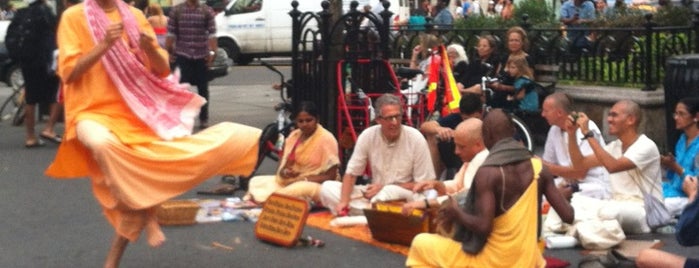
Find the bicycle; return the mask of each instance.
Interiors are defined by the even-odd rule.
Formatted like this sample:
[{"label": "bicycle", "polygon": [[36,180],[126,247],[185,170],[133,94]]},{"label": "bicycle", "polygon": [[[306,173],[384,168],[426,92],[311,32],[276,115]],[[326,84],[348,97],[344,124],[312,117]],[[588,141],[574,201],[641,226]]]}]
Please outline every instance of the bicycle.
[{"label": "bicycle", "polygon": [[[292,104],[288,97],[288,89],[292,88],[292,85],[285,81],[284,75],[277,69],[273,66],[266,62],[261,62],[262,65],[280,76],[280,96],[281,102],[274,106],[274,110],[278,112],[275,121],[265,126],[262,132],[262,137],[277,137],[276,139],[262,138],[265,142],[259,146],[265,146],[264,151],[264,157],[271,159],[277,163],[282,158],[285,141],[295,126],[294,122],[290,118],[292,108]],[[230,184],[237,185],[237,189],[247,190],[247,183],[250,178],[254,176],[263,160],[259,160],[257,165],[251,175],[247,176],[237,176],[225,175],[220,178],[222,182]]]},{"label": "bicycle", "polygon": [[12,126],[18,126],[23,123],[25,110],[24,109],[24,86],[22,85],[16,86],[14,85],[10,87],[12,91],[10,94],[5,100],[0,107],[0,121],[12,120]]},{"label": "bicycle", "polygon": [[401,81],[400,90],[406,100],[407,112],[407,119],[411,121],[413,125],[419,127],[420,124],[425,121],[426,107],[425,101],[426,95],[427,79],[423,77],[424,73],[422,70],[402,67],[396,69],[395,73],[398,78],[405,81]]},{"label": "bicycle", "polygon": [[[510,111],[505,109],[505,113],[506,111],[510,117],[512,122],[515,129],[515,139],[521,142],[529,151],[533,151],[534,147],[534,142],[530,131],[526,123],[522,119],[515,115],[515,111]],[[487,76],[487,72],[481,79],[481,88],[486,98],[486,102],[484,104],[484,110],[485,114],[494,108],[488,104],[492,102],[491,98],[494,92],[488,85],[495,82],[500,80],[497,78]],[[488,70],[492,69],[492,65],[486,63],[484,64]]]}]

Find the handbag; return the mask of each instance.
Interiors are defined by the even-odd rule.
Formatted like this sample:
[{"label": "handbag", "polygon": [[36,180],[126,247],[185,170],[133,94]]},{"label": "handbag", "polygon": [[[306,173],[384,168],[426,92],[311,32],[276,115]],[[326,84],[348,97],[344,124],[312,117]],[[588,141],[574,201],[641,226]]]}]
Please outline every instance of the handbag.
[{"label": "handbag", "polygon": [[[640,183],[639,183],[634,180],[643,194],[644,207],[646,212],[646,220],[649,227],[654,230],[660,227],[668,225],[671,222],[672,218],[663,201],[660,200],[651,194],[655,188],[651,186],[651,192],[646,192]],[[638,178],[643,178],[639,171]]]},{"label": "handbag", "polygon": [[699,200],[695,200],[687,205],[680,216],[679,220],[676,226],[676,238],[679,244],[683,246],[694,246],[699,245]]}]

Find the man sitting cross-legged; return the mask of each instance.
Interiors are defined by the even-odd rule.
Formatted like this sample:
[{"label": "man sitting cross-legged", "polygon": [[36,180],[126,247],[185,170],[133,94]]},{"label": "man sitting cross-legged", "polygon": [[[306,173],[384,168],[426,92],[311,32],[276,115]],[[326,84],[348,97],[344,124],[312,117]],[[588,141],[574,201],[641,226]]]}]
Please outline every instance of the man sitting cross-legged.
[{"label": "man sitting cross-legged", "polygon": [[499,109],[491,111],[485,118],[483,125],[483,140],[490,153],[477,172],[468,195],[472,197],[465,206],[470,212],[465,211],[454,198],[450,198],[439,212],[438,219],[443,222],[442,227],[448,230],[450,225],[456,228],[455,234],[460,234],[465,230],[485,238],[484,246],[475,253],[467,253],[461,249],[464,236],[447,237],[437,234],[423,233],[416,236],[412,243],[406,263],[407,267],[543,267],[545,262],[538,246],[538,196],[543,193],[552,205],[566,222],[573,222],[574,212],[563,196],[555,187],[552,176],[541,164],[540,160],[532,158],[528,150],[513,139],[514,128],[506,113]]},{"label": "man sitting cross-legged", "polygon": [[[435,179],[428,147],[424,138],[417,129],[401,125],[403,103],[398,96],[390,94],[384,94],[376,100],[377,120],[378,125],[372,126],[364,130],[359,136],[348,164],[342,181],[323,181],[320,192],[320,201],[335,215],[343,215],[348,213],[352,215],[363,215],[363,209],[370,207],[370,203],[381,201],[404,199],[411,201],[415,198],[412,190],[416,182]],[[372,178],[369,185],[355,185],[357,177],[365,174],[367,165],[369,164]]]},{"label": "man sitting cross-legged", "polygon": [[454,132],[455,154],[463,161],[463,165],[453,179],[444,181],[432,180],[417,183],[414,188],[414,192],[420,193],[433,188],[439,196],[438,198],[430,198],[426,195],[425,199],[416,200],[412,202],[405,203],[403,207],[403,212],[407,214],[415,208],[427,208],[436,206],[448,199],[448,196],[467,191],[470,187],[476,172],[488,155],[488,149],[485,147],[482,136],[482,120],[475,118],[469,118],[459,124],[456,128]]},{"label": "man sitting cross-legged", "polygon": [[[606,145],[599,143],[597,139],[592,139],[596,134],[589,129],[589,118],[583,113],[578,113],[577,126],[571,124],[567,127],[569,152],[574,167],[587,168],[602,166],[609,172],[612,196],[610,200],[599,200],[576,195],[572,201],[574,207],[589,216],[597,217],[601,220],[617,220],[625,234],[646,233],[652,231],[646,221],[646,211],[644,206],[643,191],[650,194],[662,201],[660,157],[656,144],[645,135],[638,133],[638,127],[641,121],[641,110],[638,104],[629,100],[622,100],[613,105],[607,116],[610,134],[618,137],[618,140],[613,141]],[[594,154],[583,157],[578,146],[580,139],[573,135],[578,126],[584,135],[583,139],[589,142]],[[575,221],[586,220],[587,219],[580,218]]]},{"label": "man sitting cross-legged", "polygon": [[439,119],[425,122],[420,126],[420,130],[427,140],[436,175],[441,177],[443,171],[446,169],[445,179],[451,179],[454,173],[461,165],[461,159],[454,155],[454,130],[458,124],[467,119],[472,118],[482,118],[483,106],[480,95],[472,93],[464,93],[459,103],[459,113],[453,113]]}]

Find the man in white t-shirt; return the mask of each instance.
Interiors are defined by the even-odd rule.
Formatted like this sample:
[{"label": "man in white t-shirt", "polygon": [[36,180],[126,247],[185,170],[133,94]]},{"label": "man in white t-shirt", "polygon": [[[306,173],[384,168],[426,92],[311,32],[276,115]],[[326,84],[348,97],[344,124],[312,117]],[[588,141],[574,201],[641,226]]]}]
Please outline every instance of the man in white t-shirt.
[{"label": "man in white t-shirt", "polygon": [[[610,198],[610,185],[607,171],[601,166],[584,169],[573,169],[568,150],[568,135],[565,129],[567,124],[571,123],[569,117],[572,112],[572,106],[570,98],[566,94],[558,92],[547,96],[542,105],[542,115],[551,126],[548,133],[544,147],[544,151],[542,156],[543,162],[550,172],[562,180],[559,184],[564,195],[568,196],[574,192],[578,192],[582,195],[598,199],[606,199]],[[587,140],[581,140],[583,133],[578,129],[575,133],[577,143],[583,156],[593,155],[593,152]],[[606,144],[597,125],[593,122],[589,121],[588,129],[596,134],[594,138],[600,144]]]},{"label": "man in white t-shirt", "polygon": [[637,103],[629,100],[623,100],[616,103],[610,110],[607,116],[610,134],[619,138],[606,145],[600,144],[597,139],[593,139],[596,134],[589,129],[589,118],[583,113],[578,113],[577,125],[584,134],[582,139],[587,140],[595,154],[583,158],[578,145],[579,138],[572,134],[576,127],[567,128],[570,157],[574,167],[588,168],[602,166],[609,172],[612,198],[607,201],[602,201],[596,205],[592,205],[594,199],[573,197],[573,205],[576,209],[576,221],[578,208],[575,203],[585,203],[588,208],[596,208],[590,213],[604,220],[617,219],[625,234],[646,233],[652,231],[647,224],[642,191],[650,194],[663,201],[661,181],[660,155],[656,145],[653,141],[643,134],[638,134],[638,127],[642,117],[641,109]]},{"label": "man in white t-shirt", "polygon": [[[376,100],[377,116],[377,125],[365,129],[359,136],[341,182],[335,181],[326,181],[321,185],[320,197],[322,204],[330,210],[334,215],[361,215],[364,208],[369,208],[371,203],[391,200],[404,199],[411,201],[418,196],[413,194],[412,190],[416,182],[436,179],[426,140],[418,130],[401,124],[403,116],[402,102],[398,96],[391,94],[384,94]],[[355,185],[356,179],[364,174],[368,165],[371,173],[371,183],[367,185]]]}]

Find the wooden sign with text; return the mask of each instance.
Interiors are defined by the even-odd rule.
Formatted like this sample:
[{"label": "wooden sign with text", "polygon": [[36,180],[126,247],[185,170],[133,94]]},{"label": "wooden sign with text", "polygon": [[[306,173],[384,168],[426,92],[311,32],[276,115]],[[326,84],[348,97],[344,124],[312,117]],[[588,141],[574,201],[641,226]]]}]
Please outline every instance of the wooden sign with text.
[{"label": "wooden sign with text", "polygon": [[309,210],[307,201],[299,198],[277,194],[272,194],[263,205],[262,211],[255,226],[255,234],[258,239],[266,241],[286,247],[292,247],[296,245],[298,240],[305,225]]}]

